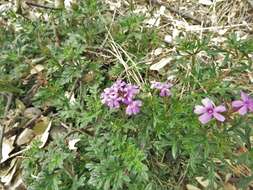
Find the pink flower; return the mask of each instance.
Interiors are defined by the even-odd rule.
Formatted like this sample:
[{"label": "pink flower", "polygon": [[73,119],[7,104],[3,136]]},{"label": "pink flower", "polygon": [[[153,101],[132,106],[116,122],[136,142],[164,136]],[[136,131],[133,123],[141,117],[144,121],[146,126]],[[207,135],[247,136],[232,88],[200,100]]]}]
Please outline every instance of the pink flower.
[{"label": "pink flower", "polygon": [[153,81],[152,83],[151,81],[151,88],[160,90],[160,96],[165,97],[165,96],[169,96],[171,95],[170,88],[173,86],[171,85],[173,84],[169,83],[164,82],[166,83],[157,82]]},{"label": "pink flower", "polygon": [[126,104],[130,103],[139,92],[140,91],[138,87],[138,86],[133,85],[129,84],[127,84],[123,90],[123,98],[122,102]]},{"label": "pink flower", "polygon": [[111,87],[104,89],[103,93],[101,95],[101,99],[102,103],[106,105],[112,109],[115,109],[120,108],[120,107],[122,104],[126,106],[126,114],[130,115],[134,115],[140,112],[140,108],[142,104],[143,103],[139,100],[134,100],[135,96],[140,92],[139,87],[131,84],[128,84],[121,80],[117,80]]},{"label": "pink flower", "polygon": [[129,115],[135,115],[140,112],[140,107],[142,106],[142,102],[139,100],[134,100],[136,101],[131,101],[133,102],[129,103],[126,109],[126,114]]},{"label": "pink flower", "polygon": [[224,116],[219,113],[221,112],[225,112],[226,110],[225,106],[221,105],[219,106],[215,106],[215,104],[208,98],[206,98],[202,100],[203,107],[202,105],[196,105],[195,108],[194,113],[195,113],[201,116],[199,116],[199,121],[203,124],[205,124],[209,122],[213,117],[218,120],[222,122],[226,121]]},{"label": "pink flower", "polygon": [[119,90],[119,91],[123,91],[126,85],[126,83],[125,82],[121,80],[117,80],[112,86],[112,88],[115,88]]},{"label": "pink flower", "polygon": [[120,103],[121,99],[118,94],[118,89],[114,88],[106,88],[103,93],[102,92],[101,99],[102,103],[108,105],[111,109],[115,108],[119,108],[120,107]]},{"label": "pink flower", "polygon": [[253,98],[250,97],[250,96],[243,92],[241,92],[241,100],[236,100],[232,102],[232,107],[237,109],[239,114],[242,115],[244,115],[249,111],[253,112]]}]

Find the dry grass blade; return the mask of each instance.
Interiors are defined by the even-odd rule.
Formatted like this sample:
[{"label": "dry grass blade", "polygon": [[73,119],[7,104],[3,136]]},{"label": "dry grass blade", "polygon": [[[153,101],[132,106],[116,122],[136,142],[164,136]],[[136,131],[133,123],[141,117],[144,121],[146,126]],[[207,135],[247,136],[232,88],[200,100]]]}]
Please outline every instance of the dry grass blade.
[{"label": "dry grass blade", "polygon": [[[143,80],[139,71],[137,65],[129,55],[120,45],[115,42],[109,30],[107,29],[108,30],[108,34],[110,38],[110,45],[113,51],[110,51],[124,67],[125,68],[125,72],[128,78],[129,81],[131,77],[140,87],[144,82],[144,80]],[[122,54],[123,53],[125,57],[127,57],[128,60],[126,61],[123,59]],[[130,67],[128,64],[129,61],[132,65]]]}]

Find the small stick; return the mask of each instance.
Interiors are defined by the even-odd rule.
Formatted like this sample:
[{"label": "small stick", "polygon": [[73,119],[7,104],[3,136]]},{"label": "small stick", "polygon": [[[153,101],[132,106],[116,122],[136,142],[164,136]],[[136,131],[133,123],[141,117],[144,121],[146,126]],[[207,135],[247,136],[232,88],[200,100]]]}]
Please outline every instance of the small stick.
[{"label": "small stick", "polygon": [[32,2],[26,1],[25,3],[29,6],[33,6],[34,7],[47,9],[56,10],[60,10],[60,8],[57,8],[49,6],[38,4]]},{"label": "small stick", "polygon": [[72,129],[69,133],[65,135],[64,139],[65,139],[71,135],[75,133],[86,134],[92,137],[94,137],[94,135],[95,135],[93,131],[89,131],[88,129],[92,127],[88,126],[87,128],[76,129]]}]

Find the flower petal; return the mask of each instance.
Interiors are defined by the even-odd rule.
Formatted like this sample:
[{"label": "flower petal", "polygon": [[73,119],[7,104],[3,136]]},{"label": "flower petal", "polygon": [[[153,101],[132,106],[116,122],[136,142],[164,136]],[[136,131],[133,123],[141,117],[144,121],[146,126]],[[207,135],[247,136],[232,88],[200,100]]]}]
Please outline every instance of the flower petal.
[{"label": "flower petal", "polygon": [[199,118],[199,121],[203,124],[205,124],[209,122],[212,118],[212,115],[207,113],[202,114]]},{"label": "flower petal", "polygon": [[162,85],[162,83],[161,82],[151,81],[151,88],[154,89],[161,89]]},{"label": "flower petal", "polygon": [[129,106],[127,106],[126,111],[127,116],[128,115],[132,115],[133,113],[132,108]]},{"label": "flower petal", "polygon": [[208,98],[206,98],[202,100],[202,104],[207,108],[213,108],[214,104],[213,101]]},{"label": "flower petal", "polygon": [[195,114],[202,114],[206,112],[206,108],[205,107],[200,105],[196,105],[194,111]]},{"label": "flower petal", "polygon": [[138,107],[142,106],[142,101],[138,100],[133,101],[135,102],[136,106],[140,106]]},{"label": "flower petal", "polygon": [[222,115],[216,112],[214,112],[213,115],[216,119],[222,122],[226,121],[225,120],[225,117]]},{"label": "flower petal", "polygon": [[247,112],[248,111],[247,106],[242,106],[238,111],[240,115],[245,115]]},{"label": "flower petal", "polygon": [[244,105],[243,101],[239,100],[236,100],[232,102],[232,107],[237,108],[242,107]]},{"label": "flower petal", "polygon": [[168,89],[162,88],[160,91],[160,96],[165,97],[166,96],[170,96],[171,94],[170,90]]},{"label": "flower petal", "polygon": [[216,112],[225,112],[226,111],[226,107],[222,105],[215,107],[214,110]]},{"label": "flower petal", "polygon": [[142,106],[142,102],[139,100],[134,101],[130,102],[126,109],[126,114],[129,115],[135,115],[140,112],[140,107]]},{"label": "flower petal", "polygon": [[242,91],[241,92],[241,98],[243,101],[247,101],[249,99],[249,95],[248,95]]}]

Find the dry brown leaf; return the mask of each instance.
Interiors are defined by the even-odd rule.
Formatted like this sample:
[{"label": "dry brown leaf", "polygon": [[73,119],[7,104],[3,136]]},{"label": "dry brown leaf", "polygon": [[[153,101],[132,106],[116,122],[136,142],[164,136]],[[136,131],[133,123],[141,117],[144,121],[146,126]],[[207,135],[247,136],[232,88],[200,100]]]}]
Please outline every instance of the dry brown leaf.
[{"label": "dry brown leaf", "polygon": [[172,61],[172,58],[170,57],[165,58],[161,59],[158,63],[153,64],[150,68],[150,70],[154,70],[158,71],[163,68]]},{"label": "dry brown leaf", "polygon": [[207,188],[209,184],[209,180],[206,179],[206,180],[202,177],[196,177],[197,182],[202,186],[202,187]]},{"label": "dry brown leaf", "polygon": [[253,73],[251,73],[249,72],[248,74],[250,82],[251,83],[253,83]]},{"label": "dry brown leaf", "polygon": [[16,108],[22,112],[24,111],[26,107],[25,106],[23,102],[21,100],[17,99],[15,100]]},{"label": "dry brown leaf", "polygon": [[231,179],[232,175],[232,173],[228,173],[225,175],[225,178],[224,182],[226,183]]},{"label": "dry brown leaf", "polygon": [[13,159],[11,163],[11,165],[9,169],[5,175],[1,177],[1,182],[5,184],[3,185],[9,186],[11,183],[15,174],[20,167],[21,163],[21,160],[19,159]]},{"label": "dry brown leaf", "polygon": [[71,150],[72,150],[76,151],[77,149],[77,147],[75,147],[76,143],[80,141],[82,139],[78,138],[76,139],[69,140],[68,144],[68,148]]},{"label": "dry brown leaf", "polygon": [[33,130],[28,128],[26,128],[18,137],[16,143],[16,144],[20,146],[28,143],[35,137],[35,134]]},{"label": "dry brown leaf", "polygon": [[214,2],[210,0],[199,0],[199,2],[200,4],[209,6],[213,4]]},{"label": "dry brown leaf", "polygon": [[8,139],[4,138],[3,140],[2,149],[2,158],[0,163],[2,163],[8,159],[9,157],[10,152],[14,149],[14,148],[13,144],[16,138],[16,135],[12,136],[12,137]]},{"label": "dry brown leaf", "polygon": [[163,48],[160,47],[158,48],[154,50],[153,50],[151,54],[155,56],[156,56],[160,55],[163,51]]},{"label": "dry brown leaf", "polygon": [[173,41],[173,37],[170,35],[165,35],[164,40],[166,43],[171,44]]},{"label": "dry brown leaf", "polygon": [[225,183],[227,184],[224,184],[224,190],[236,190],[236,187],[233,185],[229,183]]},{"label": "dry brown leaf", "polygon": [[201,190],[199,188],[190,184],[187,184],[186,186],[187,190]]},{"label": "dry brown leaf", "polygon": [[157,10],[153,17],[144,21],[145,25],[146,23],[148,27],[155,27],[153,26],[158,27],[160,25],[161,15],[164,15],[166,8],[165,6],[161,6],[159,10]]},{"label": "dry brown leaf", "polygon": [[39,64],[35,66],[31,69],[30,73],[32,74],[36,74],[44,70],[44,66],[40,64]]},{"label": "dry brown leaf", "polygon": [[26,185],[25,187],[24,180],[23,182],[21,175],[20,177],[16,177],[18,178],[17,181],[16,181],[12,184],[11,185],[8,189],[9,190],[27,190]]},{"label": "dry brown leaf", "polygon": [[38,121],[33,128],[34,133],[37,135],[42,135],[44,133],[48,126],[49,122],[49,118],[47,117],[41,117]]},{"label": "dry brown leaf", "polygon": [[41,114],[41,110],[37,108],[33,107],[29,107],[31,108],[27,108],[24,112],[24,116],[29,119],[31,119]]},{"label": "dry brown leaf", "polygon": [[20,167],[18,168],[17,168],[16,172],[11,181],[11,183],[7,184],[5,184],[5,190],[27,190],[27,189],[22,178],[22,171]]},{"label": "dry brown leaf", "polygon": [[52,120],[51,120],[48,125],[47,128],[42,135],[40,141],[41,139],[42,144],[38,147],[40,148],[43,148],[45,145],[48,139],[51,127],[52,123]]}]

